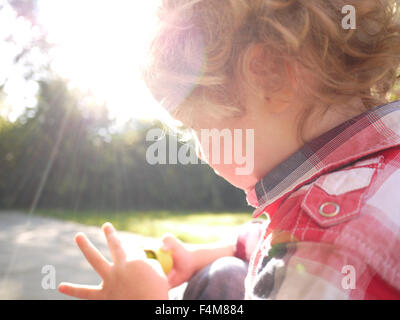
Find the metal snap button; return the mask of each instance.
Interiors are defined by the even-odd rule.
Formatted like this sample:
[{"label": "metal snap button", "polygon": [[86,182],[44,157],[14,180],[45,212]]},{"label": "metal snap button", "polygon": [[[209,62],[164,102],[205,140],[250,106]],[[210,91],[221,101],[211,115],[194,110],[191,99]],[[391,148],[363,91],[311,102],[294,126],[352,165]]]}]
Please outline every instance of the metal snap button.
[{"label": "metal snap button", "polygon": [[[340,207],[337,203],[331,202],[326,202],[322,204],[319,209],[319,214],[325,217],[333,217],[337,215],[340,211]],[[329,206],[332,206],[336,209],[332,212],[327,212],[326,213],[325,208]]]}]

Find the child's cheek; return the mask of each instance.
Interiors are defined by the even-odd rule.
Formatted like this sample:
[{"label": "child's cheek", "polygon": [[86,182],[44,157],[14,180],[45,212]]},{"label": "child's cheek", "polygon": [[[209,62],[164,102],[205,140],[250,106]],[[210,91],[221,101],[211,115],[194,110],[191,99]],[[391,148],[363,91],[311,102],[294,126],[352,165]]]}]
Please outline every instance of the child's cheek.
[{"label": "child's cheek", "polygon": [[211,144],[207,145],[199,144],[196,149],[198,158],[209,164],[214,170],[216,174],[222,177],[235,186],[246,191],[252,188],[257,182],[257,178],[254,172],[254,148],[251,148],[245,143],[239,147],[234,145],[233,141],[227,145],[223,139],[219,140],[220,145]]}]

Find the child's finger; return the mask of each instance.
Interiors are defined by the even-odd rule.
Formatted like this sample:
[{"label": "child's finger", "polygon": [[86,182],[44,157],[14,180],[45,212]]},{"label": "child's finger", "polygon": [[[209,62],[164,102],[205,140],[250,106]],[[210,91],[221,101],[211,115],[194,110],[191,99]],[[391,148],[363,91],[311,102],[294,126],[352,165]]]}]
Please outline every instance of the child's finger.
[{"label": "child's finger", "polygon": [[169,233],[165,233],[162,237],[162,249],[165,251],[167,251],[175,248],[177,244],[177,240],[175,236],[173,234]]},{"label": "child's finger", "polygon": [[172,270],[168,275],[168,281],[170,288],[174,288],[180,285],[184,282],[181,276],[180,277],[176,270]]},{"label": "child's finger", "polygon": [[126,254],[123,248],[122,248],[120,240],[117,235],[116,231],[112,225],[111,223],[105,223],[103,226],[103,230],[105,234],[107,241],[114,263],[120,263],[126,261]]},{"label": "child's finger", "polygon": [[168,282],[170,286],[170,288],[173,288],[175,286],[175,282],[174,280],[176,275],[176,271],[173,269],[172,269],[167,276]]},{"label": "child's finger", "polygon": [[97,300],[100,299],[101,288],[98,286],[88,286],[69,283],[61,283],[58,287],[59,292],[67,295],[81,299]]},{"label": "child's finger", "polygon": [[75,238],[77,244],[87,260],[98,274],[103,280],[110,271],[111,265],[98,250],[89,240],[83,233],[79,233]]}]

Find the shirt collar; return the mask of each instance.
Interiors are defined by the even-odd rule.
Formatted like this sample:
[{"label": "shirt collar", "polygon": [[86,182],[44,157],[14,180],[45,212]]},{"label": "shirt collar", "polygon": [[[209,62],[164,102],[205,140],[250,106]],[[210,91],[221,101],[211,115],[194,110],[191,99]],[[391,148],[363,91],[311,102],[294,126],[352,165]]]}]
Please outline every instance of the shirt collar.
[{"label": "shirt collar", "polygon": [[271,216],[286,196],[297,189],[315,179],[319,176],[361,158],[377,152],[400,144],[400,100],[388,104],[382,105],[361,114],[345,122],[307,143],[291,156],[276,167],[263,177],[247,195],[247,202],[257,209],[253,212],[253,217],[258,217],[264,212]]}]

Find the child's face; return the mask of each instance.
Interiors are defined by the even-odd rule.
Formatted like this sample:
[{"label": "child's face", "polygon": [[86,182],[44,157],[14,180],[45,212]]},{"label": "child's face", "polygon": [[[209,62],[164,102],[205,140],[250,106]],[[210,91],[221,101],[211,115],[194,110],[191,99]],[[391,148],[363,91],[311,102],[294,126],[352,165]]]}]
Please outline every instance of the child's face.
[{"label": "child's face", "polygon": [[[196,128],[193,128],[198,144],[198,156],[212,167],[216,173],[237,187],[247,192],[268,172],[300,147],[297,137],[296,124],[296,117],[299,111],[295,105],[281,100],[275,103],[267,102],[250,93],[246,96],[244,116],[219,120],[209,117],[196,117]],[[231,162],[229,155],[230,145],[218,134],[223,131],[230,133],[232,143]],[[217,139],[204,139],[204,129],[217,130]],[[218,152],[221,161],[215,161]],[[226,147],[229,152],[225,158]],[[177,119],[184,123],[185,119]],[[237,141],[233,141],[236,135]],[[252,136],[250,130],[255,134]]]},{"label": "child's face", "polygon": [[[348,103],[341,105],[333,105],[321,115],[319,112],[312,113],[305,124],[302,139],[298,136],[298,128],[300,116],[307,112],[307,104],[299,97],[303,94],[298,93],[298,82],[306,83],[310,79],[301,72],[301,76],[287,78],[287,86],[267,99],[251,90],[247,83],[238,81],[243,98],[242,103],[244,111],[242,116],[219,119],[208,116],[199,116],[195,117],[196,128],[192,128],[199,143],[199,156],[213,168],[215,172],[237,187],[247,192],[251,190],[257,182],[276,166],[282,162],[299,149],[304,143],[316,137],[365,110],[363,103],[359,98],[349,99]],[[220,142],[224,141],[221,134],[216,135],[219,139],[201,139],[205,129],[216,129],[220,134],[222,130],[227,130],[232,138],[241,131],[241,139],[238,144],[231,138],[233,149],[231,160],[224,157],[224,153],[230,146]],[[221,157],[219,162],[213,161],[216,152]],[[260,54],[260,50],[256,47],[253,52],[255,57]],[[249,68],[248,72],[258,78],[257,71],[253,72]],[[249,137],[248,130],[252,130],[254,136]],[[187,125],[184,119],[176,119]],[[239,168],[243,172],[238,172]]]},{"label": "child's face", "polygon": [[[240,117],[218,120],[210,118],[205,119],[197,118],[196,123],[198,128],[194,129],[199,145],[198,155],[213,168],[215,172],[232,184],[246,192],[250,191],[258,181],[276,166],[282,162],[299,149],[305,142],[317,137],[345,121],[366,110],[360,98],[353,98],[346,104],[333,106],[321,116],[317,113],[311,117],[304,127],[303,136],[304,140],[299,139],[298,132],[298,117],[306,111],[304,105],[295,99],[287,99],[291,95],[282,91],[282,96],[274,102],[262,100],[257,96],[250,93],[246,95],[245,114]],[[209,139],[209,143],[201,137],[202,129],[215,129],[219,130],[228,129],[234,137],[234,130],[242,132],[242,143],[238,145],[233,144],[233,162],[224,161],[224,143],[216,144],[220,139]],[[243,164],[235,162],[235,153],[244,156],[247,163]],[[247,129],[254,130],[254,138],[249,140],[245,138]],[[238,174],[237,169],[247,167],[253,170],[245,174]],[[221,159],[218,164],[212,161],[215,152],[219,152]],[[340,113],[336,110],[348,110]],[[248,143],[254,144],[249,148]]]}]

